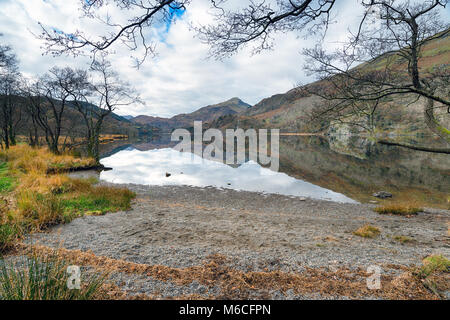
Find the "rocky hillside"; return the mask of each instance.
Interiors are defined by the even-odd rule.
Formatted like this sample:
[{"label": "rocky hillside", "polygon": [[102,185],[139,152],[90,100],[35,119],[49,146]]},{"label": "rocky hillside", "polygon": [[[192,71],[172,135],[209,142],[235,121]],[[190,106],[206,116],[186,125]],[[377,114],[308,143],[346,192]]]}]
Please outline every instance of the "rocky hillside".
[{"label": "rocky hillside", "polygon": [[164,131],[169,131],[175,128],[192,127],[194,121],[202,121],[206,123],[213,121],[222,116],[232,115],[236,115],[246,111],[251,106],[238,98],[233,98],[229,100],[218,104],[206,106],[188,114],[180,114],[170,118],[153,117],[144,115],[138,116],[130,120],[138,124],[154,126]]}]

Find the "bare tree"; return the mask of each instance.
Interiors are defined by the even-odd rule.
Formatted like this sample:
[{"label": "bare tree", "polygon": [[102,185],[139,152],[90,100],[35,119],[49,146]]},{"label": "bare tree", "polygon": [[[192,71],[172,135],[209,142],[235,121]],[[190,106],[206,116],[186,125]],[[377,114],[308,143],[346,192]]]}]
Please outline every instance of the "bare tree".
[{"label": "bare tree", "polygon": [[47,144],[50,150],[56,154],[60,153],[61,136],[62,132],[63,117],[71,96],[67,89],[75,84],[73,70],[69,68],[64,68],[52,67],[50,71],[40,78],[38,82],[34,86],[35,91],[30,102],[33,106],[37,121],[39,125],[44,131]]},{"label": "bare tree", "polygon": [[18,69],[18,61],[15,54],[9,46],[4,46],[0,45],[0,123],[1,137],[6,148],[16,144],[16,130],[21,120],[22,116],[18,94],[21,75]]},{"label": "bare tree", "polygon": [[[41,95],[43,90],[40,88],[41,82],[38,81],[24,80],[22,85],[22,89],[21,94],[25,100],[26,120],[25,120],[28,125],[27,131],[28,129],[29,144],[32,146],[40,146],[40,133],[45,130],[46,125],[42,127],[40,117],[47,112],[43,111],[45,98]],[[48,137],[46,141],[49,141]]]},{"label": "bare tree", "polygon": [[[114,44],[120,43],[133,52],[143,50],[142,54],[135,58],[138,66],[142,63],[148,55],[155,55],[155,45],[150,39],[148,30],[159,23],[171,23],[175,12],[185,10],[192,0],[94,0],[88,1],[80,0],[83,17],[91,19],[109,27],[110,31],[97,37],[88,34],[82,30],[60,30],[47,27],[40,23],[42,31],[38,37],[44,41],[45,52],[57,56],[63,54],[77,55],[89,53],[95,58],[97,53],[110,51]],[[271,34],[293,30],[302,30],[308,28],[309,34],[318,32],[327,28],[331,12],[336,0],[279,0],[271,4],[264,0],[256,0],[248,1],[248,6],[242,10],[234,11],[226,9],[228,0],[210,0],[215,17],[215,24],[205,26],[193,26],[199,33],[202,40],[210,44],[214,55],[220,57],[229,55],[237,51],[241,47],[252,42],[257,43],[253,49],[257,52],[272,47]],[[118,17],[99,15],[100,9],[109,5],[113,5],[121,10],[127,17],[125,22],[118,21]]]},{"label": "bare tree", "polygon": [[102,57],[102,60],[98,60],[93,63],[89,71],[77,70],[73,73],[77,75],[74,77],[76,85],[69,87],[67,91],[73,99],[73,103],[83,118],[86,126],[86,134],[88,154],[92,157],[99,163],[100,157],[99,151],[100,135],[105,118],[111,114],[117,107],[139,102],[138,96],[134,95],[134,92],[127,83],[120,81],[117,74],[111,70],[111,64]]},{"label": "bare tree", "polygon": [[[329,54],[319,46],[303,51],[309,59],[305,67],[322,81],[322,86],[304,87],[309,91],[327,100],[316,112],[315,117],[352,116],[371,105],[386,101],[389,97],[409,98],[411,103],[419,100],[423,101],[425,122],[430,130],[442,138],[446,143],[450,143],[450,135],[435,116],[435,110],[446,108],[448,114],[450,105],[448,86],[450,75],[448,65],[435,66],[431,68],[419,67],[423,47],[432,40],[447,37],[450,32],[449,25],[440,20],[438,8],[446,5],[448,1],[431,0],[414,3],[407,1],[380,1],[373,0],[362,3],[366,10],[358,30],[343,47]],[[369,17],[375,8],[378,16],[375,23],[369,23]],[[424,147],[424,151],[439,151]]]},{"label": "bare tree", "polygon": [[308,34],[318,34],[326,31],[336,0],[278,0],[274,3],[261,0],[250,1],[249,5],[238,11],[226,10],[226,0],[212,1],[215,12],[215,23],[195,28],[203,41],[211,46],[211,54],[216,57],[222,58],[233,54],[246,45],[253,44],[253,54],[273,47],[273,34],[290,31],[308,31]]},{"label": "bare tree", "polygon": [[[115,43],[120,43],[132,51],[142,50],[142,56],[134,58],[138,66],[144,61],[147,56],[155,54],[155,47],[153,42],[149,38],[148,30],[152,27],[160,23],[170,23],[176,11],[185,9],[190,0],[92,0],[89,1],[80,0],[83,17],[96,21],[109,27],[109,32],[98,37],[94,37],[81,30],[66,31],[49,28],[40,23],[43,32],[37,37],[44,40],[46,53],[56,56],[64,54],[74,55],[75,56],[89,52],[95,60],[96,55],[100,52],[107,53]],[[121,22],[118,17],[106,16],[99,14],[100,9],[109,5],[112,5],[121,10],[127,17],[125,22]]]}]

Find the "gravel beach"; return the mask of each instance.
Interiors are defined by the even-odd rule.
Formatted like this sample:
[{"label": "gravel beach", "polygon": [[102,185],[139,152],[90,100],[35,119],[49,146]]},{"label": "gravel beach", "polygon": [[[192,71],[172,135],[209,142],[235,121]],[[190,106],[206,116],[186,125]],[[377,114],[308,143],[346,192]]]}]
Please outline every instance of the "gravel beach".
[{"label": "gravel beach", "polygon": [[[450,257],[450,239],[448,231],[450,218],[450,211],[427,209],[417,215],[409,217],[379,214],[373,211],[373,205],[359,204],[347,204],[279,195],[237,191],[229,189],[201,188],[182,186],[148,186],[127,184],[118,186],[126,187],[138,194],[130,211],[113,213],[102,216],[87,216],[75,220],[68,224],[56,226],[46,232],[33,235],[26,242],[54,248],[61,247],[70,250],[80,250],[97,256],[148,266],[163,266],[178,270],[189,270],[206,264],[210,261],[219,259],[218,267],[228,268],[237,274],[260,273],[306,274],[318,269],[326,279],[326,272],[338,274],[342,270],[352,274],[351,282],[366,283],[361,272],[374,265],[381,267],[384,276],[396,277],[402,273],[404,268],[419,265],[424,257],[435,253]],[[129,295],[145,295],[163,298],[194,295],[202,297],[223,297],[223,285],[208,282],[202,278],[186,281],[178,281],[149,276],[145,273],[120,272],[112,273],[111,278],[115,284]],[[306,299],[348,298],[349,294],[310,290],[285,290],[276,287],[261,289],[249,290],[245,296],[240,295],[236,297],[286,299]],[[378,227],[381,232],[379,236],[371,239],[356,236],[352,232],[367,224]],[[363,292],[352,294],[350,298],[375,298]],[[406,236],[411,240],[403,244],[393,238],[397,236]]]}]

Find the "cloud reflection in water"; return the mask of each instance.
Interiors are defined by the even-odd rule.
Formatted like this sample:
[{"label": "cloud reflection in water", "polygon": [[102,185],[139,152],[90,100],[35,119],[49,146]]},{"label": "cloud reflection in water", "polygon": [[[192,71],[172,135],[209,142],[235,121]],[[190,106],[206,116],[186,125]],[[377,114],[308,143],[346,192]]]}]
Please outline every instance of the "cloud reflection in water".
[{"label": "cloud reflection in water", "polygon": [[[220,188],[229,188],[237,190],[252,191],[268,193],[275,193],[293,196],[300,196],[349,203],[356,203],[355,201],[342,194],[317,186],[308,182],[291,177],[284,173],[271,171],[252,161],[235,168],[222,163],[205,159],[191,153],[181,153],[170,148],[145,151],[133,150],[124,150],[101,160],[102,164],[114,170],[102,172],[100,178],[113,183],[130,183],[148,185],[186,185],[200,187],[212,186]],[[166,173],[170,173],[171,177],[166,177]]]}]

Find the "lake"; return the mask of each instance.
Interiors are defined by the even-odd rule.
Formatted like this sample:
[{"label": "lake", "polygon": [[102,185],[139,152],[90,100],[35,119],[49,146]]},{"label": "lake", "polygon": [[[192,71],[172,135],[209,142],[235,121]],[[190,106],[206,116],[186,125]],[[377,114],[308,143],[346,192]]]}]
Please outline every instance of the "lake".
[{"label": "lake", "polygon": [[201,187],[209,186],[267,193],[278,193],[291,196],[297,196],[351,203],[356,202],[383,201],[373,197],[373,193],[382,190],[395,194],[391,201],[413,202],[425,206],[444,208],[449,208],[450,194],[450,155],[435,154],[376,144],[360,137],[334,137],[330,138],[287,136],[280,137],[280,172],[274,172],[252,161],[236,166],[205,159],[187,152],[181,153],[171,148],[177,143],[170,141],[170,134],[139,141],[119,141],[102,145],[102,164],[114,170],[102,172],[100,178],[109,182],[154,185],[185,185]]}]

